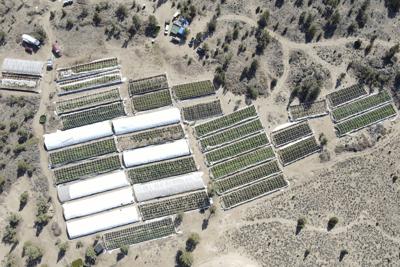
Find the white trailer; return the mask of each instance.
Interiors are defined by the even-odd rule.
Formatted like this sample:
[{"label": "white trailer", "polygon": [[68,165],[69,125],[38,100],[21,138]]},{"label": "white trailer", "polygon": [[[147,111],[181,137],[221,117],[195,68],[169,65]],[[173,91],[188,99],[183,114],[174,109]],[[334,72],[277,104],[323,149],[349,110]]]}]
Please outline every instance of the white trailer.
[{"label": "white trailer", "polygon": [[27,34],[23,34],[22,37],[23,42],[33,45],[37,46],[38,48],[40,45],[40,41],[33,37]]}]

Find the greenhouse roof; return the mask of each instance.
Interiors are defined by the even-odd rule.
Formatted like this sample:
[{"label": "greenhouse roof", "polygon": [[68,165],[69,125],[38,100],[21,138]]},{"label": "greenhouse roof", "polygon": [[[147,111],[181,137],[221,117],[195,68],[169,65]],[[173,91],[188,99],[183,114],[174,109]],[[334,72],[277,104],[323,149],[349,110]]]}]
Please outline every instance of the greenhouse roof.
[{"label": "greenhouse roof", "polygon": [[42,76],[42,72],[44,64],[43,62],[39,61],[23,60],[19,59],[5,58],[2,65],[2,72],[9,73],[28,75],[38,76]]}]

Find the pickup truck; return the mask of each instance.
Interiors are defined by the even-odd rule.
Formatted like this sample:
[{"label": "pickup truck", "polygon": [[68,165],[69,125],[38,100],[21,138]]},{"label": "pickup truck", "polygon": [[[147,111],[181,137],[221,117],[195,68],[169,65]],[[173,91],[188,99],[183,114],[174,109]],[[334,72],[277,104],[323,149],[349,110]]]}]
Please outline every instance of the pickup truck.
[{"label": "pickup truck", "polygon": [[170,27],[170,23],[169,22],[165,22],[165,26],[164,35],[168,35]]}]

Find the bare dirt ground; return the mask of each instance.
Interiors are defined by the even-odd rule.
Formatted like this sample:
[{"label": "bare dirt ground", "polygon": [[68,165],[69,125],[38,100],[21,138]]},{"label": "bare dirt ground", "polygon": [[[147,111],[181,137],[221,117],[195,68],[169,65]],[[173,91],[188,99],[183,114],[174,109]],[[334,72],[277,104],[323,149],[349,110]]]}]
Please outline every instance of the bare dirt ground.
[{"label": "bare dirt ground", "polygon": [[[144,22],[150,14],[154,14],[161,25],[175,13],[178,2],[164,1],[153,2],[138,0],[134,9],[131,1],[115,1],[109,9],[100,12],[103,22],[97,27],[93,26],[92,19],[97,1],[77,1],[63,13],[60,2],[34,0],[29,2],[5,1],[0,4],[2,15],[2,30],[7,33],[5,46],[0,46],[0,60],[10,57],[45,61],[50,55],[50,44],[58,39],[63,49],[63,56],[55,61],[58,67],[105,57],[119,57],[124,77],[132,79],[167,73],[171,85],[193,81],[213,78],[215,68],[231,57],[226,72],[226,86],[210,98],[220,98],[224,113],[229,113],[249,103],[255,104],[267,133],[288,120],[286,108],[293,88],[293,77],[304,74],[312,67],[327,74],[319,76],[324,85],[319,98],[335,90],[339,76],[345,72],[338,89],[368,78],[364,75],[371,72],[378,82],[397,96],[394,78],[400,67],[396,59],[386,65],[381,57],[400,40],[398,16],[389,16],[383,1],[372,1],[367,9],[368,19],[365,26],[350,34],[348,29],[354,23],[363,1],[344,1],[338,8],[342,17],[333,37],[325,37],[323,29],[328,19],[323,1],[284,1],[244,1],[240,0],[214,1],[192,1],[198,12],[191,25],[189,39],[204,31],[219,5],[221,12],[217,19],[217,30],[205,39],[210,49],[209,56],[201,58],[187,44],[177,45],[161,33],[154,39],[144,36],[143,29],[130,39],[126,31],[136,13]],[[177,236],[132,246],[127,257],[117,261],[117,252],[107,253],[98,258],[97,266],[174,266],[177,249],[183,248],[190,232],[199,232],[201,240],[194,253],[194,266],[372,266],[400,266],[399,185],[398,156],[400,152],[399,125],[397,120],[384,122],[384,128],[365,130],[346,138],[337,139],[330,118],[326,117],[311,120],[311,125],[316,134],[324,133],[329,142],[325,149],[331,158],[323,163],[317,154],[285,168],[284,172],[291,186],[283,192],[259,199],[226,212],[219,209],[215,215],[193,212],[186,214]],[[83,238],[83,248],[76,248],[77,240],[69,241],[69,248],[65,256],[58,260],[57,242],[67,240],[61,208],[57,200],[51,174],[47,167],[47,154],[43,147],[42,134],[56,129],[57,123],[52,104],[55,100],[55,71],[46,73],[41,83],[41,96],[22,93],[2,92],[2,101],[10,95],[23,96],[34,102],[35,117],[23,123],[38,141],[37,149],[23,151],[37,169],[31,177],[25,176],[15,178],[15,160],[3,153],[6,166],[0,170],[2,176],[7,176],[6,186],[0,197],[0,232],[3,236],[8,214],[19,211],[19,195],[25,191],[29,191],[29,202],[20,213],[22,220],[17,229],[18,244],[14,248],[8,244],[0,243],[0,256],[4,265],[9,254],[16,256],[18,266],[24,266],[26,259],[22,257],[22,247],[25,241],[31,241],[41,247],[44,253],[40,264],[50,266],[66,266],[78,258],[84,258],[85,248],[93,243],[94,237]],[[256,10],[259,6],[262,11],[269,10],[270,16],[267,31],[272,39],[262,55],[253,55],[257,41],[253,35],[245,39],[232,40],[225,52],[223,46],[226,34],[238,24],[240,37],[258,27]],[[40,24],[47,34],[46,44],[36,53],[28,56],[19,44],[20,34],[33,32]],[[37,198],[42,195],[50,195],[54,215],[38,236],[34,227]],[[299,17],[303,11],[313,14],[318,30],[314,38],[306,44],[304,30],[298,25]],[[254,78],[240,80],[242,69],[248,66],[255,58],[261,64]],[[16,112],[16,118],[23,118],[24,111],[2,104],[2,118],[8,126],[9,115]],[[114,11],[119,2],[129,7],[129,15],[121,22],[116,21]],[[206,172],[202,157],[192,136],[190,140],[198,165]],[[301,216],[307,219],[306,227],[296,236],[296,222]],[[335,215],[340,221],[333,230],[327,232],[327,221]],[[257,99],[249,99],[246,89],[255,87],[259,94]],[[58,223],[63,233],[56,237],[51,227],[54,222]],[[47,114],[48,120],[44,128],[38,121],[40,114]],[[377,35],[371,50],[366,56],[365,51],[373,35]],[[120,34],[106,35],[115,24]],[[360,39],[362,43],[359,49],[353,49],[354,42]],[[246,51],[237,54],[240,43],[247,47]],[[294,53],[301,55],[301,61],[292,62]],[[342,250],[349,252],[339,263],[339,257]],[[209,219],[208,228],[202,227],[205,219]],[[70,29],[65,28],[69,19],[73,25]],[[375,80],[370,83],[375,88],[380,87]],[[271,82],[274,78],[278,83],[272,89]],[[127,98],[125,83],[121,90]],[[56,17],[49,21],[51,11]],[[88,15],[80,16],[86,8]],[[16,137],[12,134],[10,138],[14,143]],[[305,2],[297,7],[294,2]],[[220,53],[213,57],[218,47]]]}]

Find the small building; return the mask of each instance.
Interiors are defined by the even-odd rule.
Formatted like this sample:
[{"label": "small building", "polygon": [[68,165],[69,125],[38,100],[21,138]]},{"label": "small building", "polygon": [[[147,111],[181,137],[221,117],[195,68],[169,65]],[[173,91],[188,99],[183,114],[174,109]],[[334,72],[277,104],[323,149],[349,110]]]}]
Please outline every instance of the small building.
[{"label": "small building", "polygon": [[2,65],[2,70],[1,68],[2,73],[10,73],[14,74],[27,75],[41,77],[44,64],[44,62],[38,61],[26,60],[7,58],[5,58]]},{"label": "small building", "polygon": [[41,46],[40,45],[40,41],[33,37],[27,34],[23,34],[22,37],[22,41],[28,44],[33,45],[37,47]]},{"label": "small building", "polygon": [[97,242],[95,246],[94,245],[94,250],[97,256],[101,254],[101,252],[102,254],[104,250],[104,246],[102,242]]}]

